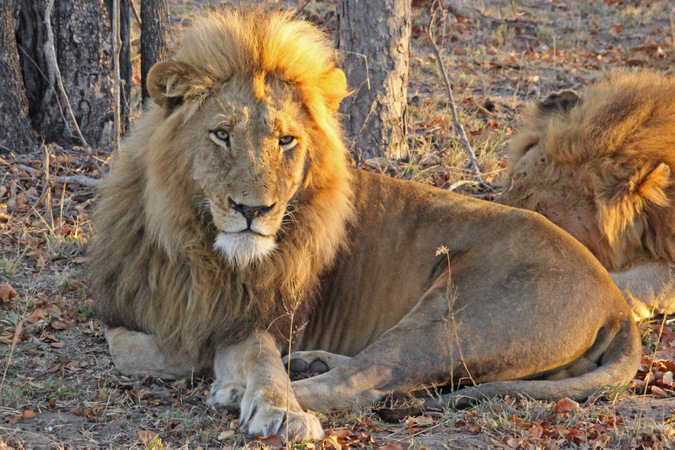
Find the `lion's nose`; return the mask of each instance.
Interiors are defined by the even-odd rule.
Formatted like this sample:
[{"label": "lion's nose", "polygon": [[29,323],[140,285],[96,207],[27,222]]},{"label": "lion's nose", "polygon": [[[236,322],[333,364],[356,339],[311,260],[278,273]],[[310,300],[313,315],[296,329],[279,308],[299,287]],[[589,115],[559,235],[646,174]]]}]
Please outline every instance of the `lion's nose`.
[{"label": "lion's nose", "polygon": [[241,204],[236,203],[231,199],[229,199],[229,206],[236,211],[243,215],[247,222],[249,227],[254,219],[267,213],[273,209],[276,203],[270,205],[262,206],[252,206]]}]

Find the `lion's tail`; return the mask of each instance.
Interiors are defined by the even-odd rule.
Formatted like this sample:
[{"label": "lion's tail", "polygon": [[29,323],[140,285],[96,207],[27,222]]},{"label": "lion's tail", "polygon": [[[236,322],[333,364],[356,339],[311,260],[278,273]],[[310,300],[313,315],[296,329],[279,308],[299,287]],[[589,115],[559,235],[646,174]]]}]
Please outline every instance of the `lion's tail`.
[{"label": "lion's tail", "polygon": [[465,407],[476,401],[497,396],[503,396],[508,395],[512,397],[523,395],[536,400],[550,401],[566,397],[575,400],[584,400],[604,388],[610,386],[620,386],[630,381],[637,371],[641,355],[641,348],[638,330],[633,320],[630,318],[622,324],[620,329],[611,342],[602,357],[600,365],[593,370],[582,375],[570,378],[557,380],[518,380],[486,383],[464,388],[452,393],[443,395],[439,398],[425,399],[425,405],[426,409],[434,409],[452,407]]}]

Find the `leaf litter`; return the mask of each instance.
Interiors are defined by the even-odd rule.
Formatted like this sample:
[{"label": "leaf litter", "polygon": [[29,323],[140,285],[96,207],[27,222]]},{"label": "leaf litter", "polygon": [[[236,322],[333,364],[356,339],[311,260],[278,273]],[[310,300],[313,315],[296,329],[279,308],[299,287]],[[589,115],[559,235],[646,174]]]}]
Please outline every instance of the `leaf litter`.
[{"label": "leaf litter", "polygon": [[[69,447],[208,448],[282,448],[280,437],[252,438],[238,431],[236,416],[206,408],[210,380],[194,379],[169,382],[151,378],[135,379],[122,376],[113,368],[99,322],[92,315],[93,300],[84,272],[86,242],[91,233],[89,217],[95,198],[95,182],[85,185],[70,181],[76,176],[97,181],[106,170],[111,156],[108,149],[66,149],[51,145],[47,147],[51,179],[65,180],[45,185],[42,162],[44,149],[28,155],[0,154],[0,373],[0,448]],[[487,181],[498,183],[505,164],[504,149],[518,113],[526,103],[559,88],[580,88],[610,69],[636,67],[667,69],[675,57],[671,26],[675,14],[667,1],[606,0],[585,2],[479,2],[484,15],[493,18],[484,26],[449,14],[442,29],[442,56],[450,72],[461,118]],[[521,397],[487,401],[467,410],[423,414],[391,425],[369,411],[336,411],[319,415],[327,435],[321,442],[302,444],[299,448],[378,448],[382,449],[464,447],[535,448],[595,447],[672,447],[675,421],[675,322],[658,318],[642,325],[644,349],[640,369],[629,389],[608,390],[603,401],[592,400],[579,404],[566,398],[556,402],[537,402]],[[433,57],[422,33],[428,2],[415,0],[409,105],[410,154],[401,161],[366,161],[363,168],[443,187],[472,176],[463,152],[456,143]],[[307,4],[302,14],[334,33],[334,0],[316,1]],[[174,23],[180,24],[187,9],[207,3],[197,0],[170,0]],[[459,189],[463,193],[491,198],[468,184]],[[45,206],[45,190],[50,190],[51,203]],[[286,7],[300,7],[299,2],[284,1]],[[132,88],[138,90],[137,76]]]}]

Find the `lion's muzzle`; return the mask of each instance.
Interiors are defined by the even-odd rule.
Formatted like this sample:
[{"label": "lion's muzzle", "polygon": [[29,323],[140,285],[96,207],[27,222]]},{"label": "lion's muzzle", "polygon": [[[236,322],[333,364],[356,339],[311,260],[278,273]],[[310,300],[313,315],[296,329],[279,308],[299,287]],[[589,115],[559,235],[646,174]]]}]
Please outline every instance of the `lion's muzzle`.
[{"label": "lion's muzzle", "polygon": [[237,203],[230,198],[228,200],[228,204],[230,208],[239,213],[245,218],[247,223],[248,229],[251,229],[251,225],[254,219],[264,215],[271,211],[275,206],[276,202],[268,206],[251,206],[243,204]]}]

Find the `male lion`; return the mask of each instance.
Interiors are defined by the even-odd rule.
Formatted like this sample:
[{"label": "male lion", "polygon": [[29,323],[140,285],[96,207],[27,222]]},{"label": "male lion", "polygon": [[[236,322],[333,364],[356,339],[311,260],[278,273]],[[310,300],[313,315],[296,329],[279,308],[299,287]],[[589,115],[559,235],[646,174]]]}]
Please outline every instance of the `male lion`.
[{"label": "male lion", "polygon": [[509,151],[511,187],[498,201],[505,204],[537,211],[570,233],[590,249],[608,270],[629,301],[637,318],[646,318],[652,313],[675,313],[675,286],[672,269],[675,262],[675,78],[648,72],[639,74],[618,74],[589,88],[580,96],[569,90],[554,94],[527,110],[519,133],[511,140]]},{"label": "male lion", "polygon": [[[640,352],[639,337],[627,304],[605,270],[581,244],[537,214],[479,201],[427,186],[349,169],[335,110],[347,92],[344,73],[336,67],[335,52],[320,31],[288,14],[252,10],[236,13],[215,13],[199,20],[182,37],[182,47],[171,61],[155,65],[147,82],[154,102],[116,157],[95,214],[96,237],[91,245],[92,277],[98,292],[97,311],[109,328],[106,335],[114,363],[122,373],[184,378],[194,372],[215,375],[208,403],[241,410],[241,426],[253,435],[272,435],[288,427],[290,440],[317,439],[323,434],[318,418],[302,411],[372,405],[389,393],[414,391],[428,386],[492,382],[460,390],[449,398],[521,393],[537,398],[586,397],[604,386],[625,383],[636,373]],[[323,361],[330,370],[318,376],[290,383],[278,347],[286,348],[293,325],[296,363]]]}]

